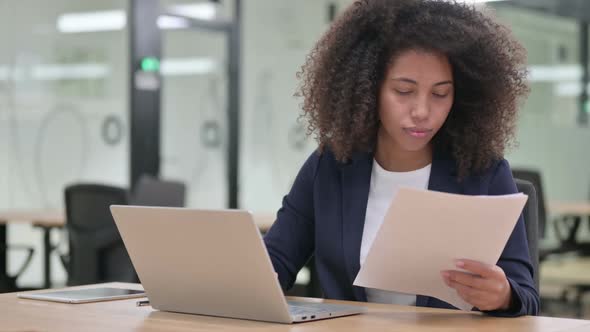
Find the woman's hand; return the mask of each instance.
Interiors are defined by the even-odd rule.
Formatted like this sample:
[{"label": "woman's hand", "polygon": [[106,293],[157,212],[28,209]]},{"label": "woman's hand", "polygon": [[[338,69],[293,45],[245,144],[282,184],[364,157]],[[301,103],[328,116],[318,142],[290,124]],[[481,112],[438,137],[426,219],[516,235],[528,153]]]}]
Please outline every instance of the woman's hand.
[{"label": "woman's hand", "polygon": [[469,260],[457,260],[456,266],[471,273],[456,271],[442,271],[441,274],[445,283],[450,287],[456,290],[460,297],[467,302],[482,311],[499,310],[506,310],[510,308],[512,294],[511,287],[502,268],[495,266],[484,264],[480,262]]}]

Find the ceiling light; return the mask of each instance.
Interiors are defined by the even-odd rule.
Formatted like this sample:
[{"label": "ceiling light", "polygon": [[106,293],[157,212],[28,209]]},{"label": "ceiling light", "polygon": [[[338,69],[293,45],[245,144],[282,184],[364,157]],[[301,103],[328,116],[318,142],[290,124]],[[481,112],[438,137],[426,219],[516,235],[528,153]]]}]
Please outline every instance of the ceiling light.
[{"label": "ceiling light", "polygon": [[216,4],[209,2],[203,2],[201,3],[187,4],[172,6],[171,8],[173,13],[192,18],[206,20],[212,20],[216,18],[217,12],[217,8]]},{"label": "ceiling light", "polygon": [[67,13],[59,16],[57,22],[57,30],[63,33],[73,33],[88,32],[105,31],[122,30],[126,25],[126,13],[122,10],[112,10],[110,11],[82,12],[76,13]]}]

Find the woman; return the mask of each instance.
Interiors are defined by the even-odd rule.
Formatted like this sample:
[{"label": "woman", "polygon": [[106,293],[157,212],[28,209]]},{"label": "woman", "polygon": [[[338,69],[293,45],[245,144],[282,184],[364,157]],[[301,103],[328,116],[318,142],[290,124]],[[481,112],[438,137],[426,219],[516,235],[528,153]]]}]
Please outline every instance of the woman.
[{"label": "woman", "polygon": [[[513,139],[517,109],[527,93],[524,49],[505,28],[488,15],[468,5],[435,0],[361,0],[356,2],[338,18],[312,51],[298,76],[303,80],[298,94],[304,98],[303,111],[309,122],[310,133],[315,133],[320,148],[303,165],[277,216],[276,222],[265,237],[265,243],[283,289],[291,288],[299,270],[313,254],[323,292],[326,298],[452,308],[449,304],[434,298],[408,295],[353,286],[353,282],[365,258],[395,192],[403,186],[470,195],[498,195],[516,193],[516,187],[503,152]],[[497,264],[493,266],[466,260],[457,260],[457,267],[470,272],[441,271],[441,278],[465,300],[479,310],[498,316],[536,315],[539,308],[539,297],[534,285],[524,225],[521,216]],[[418,238],[415,245],[423,245]]]}]

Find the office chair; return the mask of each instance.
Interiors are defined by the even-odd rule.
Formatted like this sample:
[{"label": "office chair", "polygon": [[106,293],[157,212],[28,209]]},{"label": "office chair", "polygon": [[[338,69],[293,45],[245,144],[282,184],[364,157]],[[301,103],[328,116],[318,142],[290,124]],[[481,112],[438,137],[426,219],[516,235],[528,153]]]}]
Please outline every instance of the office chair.
[{"label": "office chair", "polygon": [[[582,220],[582,216],[568,216],[555,219],[551,222],[556,236],[559,242],[558,246],[554,248],[544,248],[540,249],[539,256],[541,262],[551,255],[556,255],[568,253],[576,253],[583,256],[590,255],[590,244],[586,243],[581,243],[577,240],[577,236]],[[546,224],[547,216],[540,172],[533,169],[526,169],[512,168],[513,177],[530,182],[534,185],[537,194],[539,206],[539,232],[540,238],[545,238],[546,230]]]},{"label": "office chair", "polygon": [[70,253],[68,259],[63,259],[68,273],[68,285],[77,285],[115,281],[128,282],[137,282],[138,279],[132,264],[108,207],[113,204],[124,205],[128,203],[128,196],[126,190],[121,188],[95,184],[77,184],[66,187],[65,192],[65,201],[67,222],[66,226],[69,237]]},{"label": "office chair", "polygon": [[186,188],[183,183],[175,181],[163,180],[144,174],[140,178],[131,196],[130,201],[130,205],[152,206],[183,207],[185,203],[185,196]]},{"label": "office chair", "polygon": [[546,234],[546,226],[547,214],[545,201],[544,192],[540,171],[534,169],[518,168],[513,168],[512,170],[513,178],[527,181],[533,185],[536,193],[538,208],[538,229],[540,238],[545,238]]},{"label": "office chair", "polygon": [[538,211],[538,201],[535,187],[531,182],[516,178],[515,180],[518,191],[527,195],[528,199],[522,213],[526,230],[530,258],[533,266],[535,288],[539,291],[539,250],[538,246],[539,240],[538,222],[539,224]]}]

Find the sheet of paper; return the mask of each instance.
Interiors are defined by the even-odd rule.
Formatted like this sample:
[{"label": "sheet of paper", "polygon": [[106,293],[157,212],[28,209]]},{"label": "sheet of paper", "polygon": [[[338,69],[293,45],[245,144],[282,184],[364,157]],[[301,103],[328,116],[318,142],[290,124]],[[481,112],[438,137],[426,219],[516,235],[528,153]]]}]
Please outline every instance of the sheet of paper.
[{"label": "sheet of paper", "polygon": [[471,310],[472,306],[460,298],[456,291],[445,284],[440,274],[443,270],[456,270],[455,259],[470,259],[489,264],[496,264],[514,228],[528,197],[522,193],[498,196],[469,196],[406,188],[401,188],[395,196],[386,214],[382,225],[355,280],[354,285],[412,294],[432,296],[449,303],[463,310]]}]

